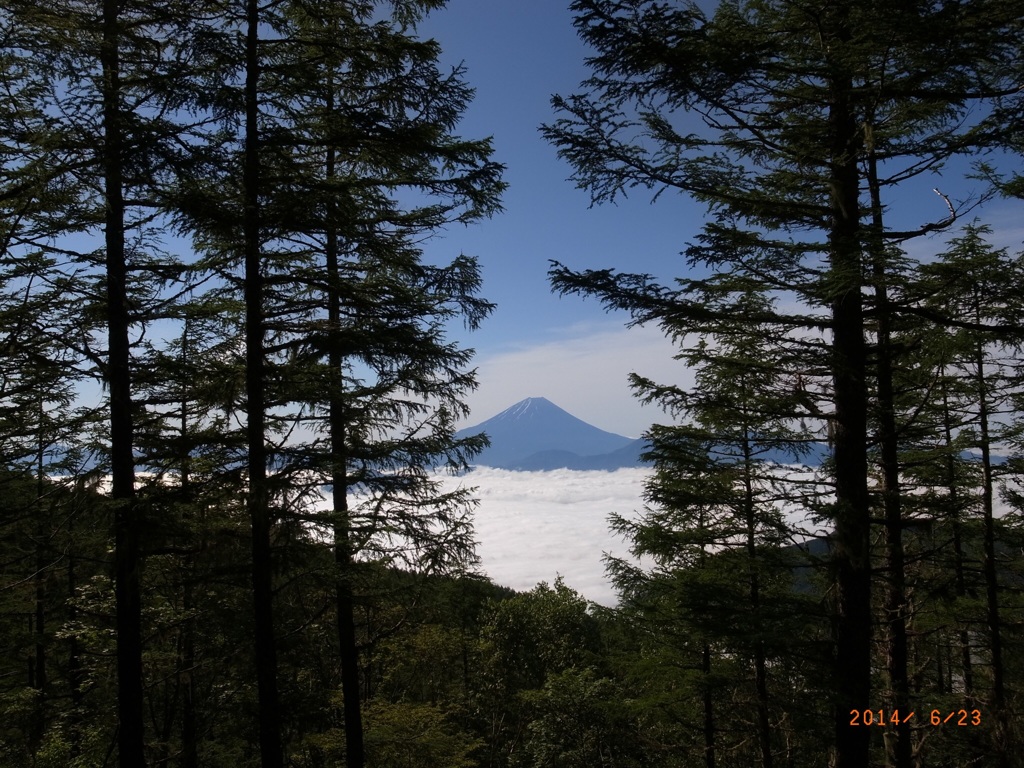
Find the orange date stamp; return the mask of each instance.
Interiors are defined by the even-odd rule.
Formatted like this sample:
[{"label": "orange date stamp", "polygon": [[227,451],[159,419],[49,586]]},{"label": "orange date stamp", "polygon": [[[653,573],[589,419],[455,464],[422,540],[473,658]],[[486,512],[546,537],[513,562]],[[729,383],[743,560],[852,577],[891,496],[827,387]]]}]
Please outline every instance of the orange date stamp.
[{"label": "orange date stamp", "polygon": [[917,719],[917,713],[913,711],[902,715],[898,710],[887,711],[883,709],[875,710],[855,710],[850,710],[850,726],[877,726],[898,725],[902,723],[916,722],[933,726],[951,725],[960,727],[981,726],[982,714],[980,710],[974,709],[944,710],[932,709],[926,718]]}]

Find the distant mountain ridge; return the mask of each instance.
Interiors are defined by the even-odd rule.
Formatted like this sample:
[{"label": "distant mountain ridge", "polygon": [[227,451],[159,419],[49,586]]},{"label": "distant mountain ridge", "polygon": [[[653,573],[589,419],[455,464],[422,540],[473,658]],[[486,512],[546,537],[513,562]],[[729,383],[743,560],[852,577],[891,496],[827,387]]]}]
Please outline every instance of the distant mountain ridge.
[{"label": "distant mountain ridge", "polygon": [[459,431],[457,438],[486,432],[492,444],[475,458],[474,464],[510,470],[596,469],[611,470],[623,467],[644,466],[639,454],[647,448],[646,441],[627,437],[599,429],[574,416],[543,397],[529,397],[517,403],[482,423]]}]

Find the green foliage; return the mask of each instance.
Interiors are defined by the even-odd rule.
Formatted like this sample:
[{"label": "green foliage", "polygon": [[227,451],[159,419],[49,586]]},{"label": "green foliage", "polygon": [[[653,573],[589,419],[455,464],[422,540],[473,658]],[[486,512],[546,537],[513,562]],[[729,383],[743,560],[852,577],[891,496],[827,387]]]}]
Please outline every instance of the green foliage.
[{"label": "green foliage", "polygon": [[[387,768],[473,768],[477,765],[471,754],[480,747],[480,741],[464,731],[438,706],[417,702],[375,700],[364,709],[365,719],[367,756],[373,765]],[[305,756],[293,755],[294,764],[302,766],[333,765],[345,758],[345,736],[343,728],[335,727],[308,738]],[[341,700],[334,703],[340,716]]]},{"label": "green foliage", "polygon": [[549,675],[575,666],[585,666],[599,646],[596,621],[588,614],[588,603],[559,578],[552,587],[542,582],[530,592],[521,594],[493,605],[482,633],[492,663],[501,676],[502,684],[512,689],[541,687]]},{"label": "green foliage", "polygon": [[[905,605],[915,707],[985,706],[983,728],[912,732],[919,759],[950,768],[995,761],[1022,738],[1021,513],[1020,260],[991,245],[984,225],[967,226],[943,254],[917,262],[893,246],[950,225],[959,204],[938,197],[932,223],[898,233],[884,215],[904,181],[1001,146],[1019,150],[1020,8],[1009,0],[933,4],[722,2],[712,13],[691,2],[576,0],[577,27],[595,55],[584,94],[554,100],[560,118],[544,130],[597,203],[640,189],[684,192],[709,205],[704,229],[684,253],[694,271],[666,287],[643,275],[553,269],[559,291],[594,294],[639,322],[658,322],[697,377],[693,389],[634,376],[636,394],[678,420],[651,428],[653,472],[640,516],[612,518],[639,560],[608,562],[623,599],[615,611],[590,605],[561,580],[518,595],[464,574],[473,564],[471,490],[442,494],[433,467],[463,468],[482,441],[453,438],[475,380],[469,353],[447,337],[453,321],[476,327],[490,311],[475,258],[426,265],[420,244],[445,224],[474,222],[500,211],[501,171],[489,142],[456,133],[472,94],[462,69],[444,70],[437,42],[414,37],[415,22],[442,0],[274,3],[258,5],[254,58],[246,62],[241,4],[10,2],[0,17],[0,301],[0,763],[34,768],[108,765],[118,752],[118,646],[140,629],[144,749],[150,765],[257,767],[261,735],[252,608],[252,472],[268,453],[267,560],[260,562],[275,629],[257,634],[277,655],[278,727],[291,763],[314,768],[354,761],[352,735],[364,729],[368,765],[497,768],[675,766],[828,765],[844,731],[830,735],[837,680],[887,700],[889,637],[866,629],[894,623],[880,608],[896,566],[873,545],[886,504],[870,483],[881,476],[886,410],[897,426]],[[135,628],[115,587],[126,577],[138,575],[143,604]],[[794,514],[842,527],[829,542],[803,541]],[[872,574],[875,612],[850,613],[843,601]],[[880,763],[893,729],[857,733]],[[112,502],[104,478],[114,453],[121,456],[118,499]],[[977,169],[1015,195],[1021,184],[989,165]],[[883,402],[882,356],[894,363],[892,399]],[[111,404],[130,427],[112,438]],[[357,702],[365,704],[363,726],[345,725]],[[847,656],[852,635],[867,654]],[[242,433],[262,409],[263,428]]]},{"label": "green foliage", "polygon": [[480,745],[480,740],[462,731],[437,707],[424,704],[405,704],[372,703],[367,709],[367,754],[370,764],[390,768],[471,768],[477,764],[470,756]]},{"label": "green foliage", "polygon": [[[658,323],[696,373],[696,386],[685,388],[634,377],[637,393],[682,422],[649,431],[655,469],[640,518],[613,517],[613,527],[632,540],[635,555],[654,559],[650,569],[620,560],[609,563],[625,603],[655,639],[676,652],[703,706],[688,712],[693,762],[775,765],[798,744],[812,746],[801,758],[846,767],[877,760],[907,768],[924,735],[907,727],[888,728],[885,745],[876,732],[846,725],[841,714],[884,698],[905,708],[910,688],[923,685],[913,667],[929,650],[908,647],[918,613],[935,607],[919,595],[932,559],[947,546],[911,535],[916,528],[940,527],[953,538],[959,599],[966,593],[967,509],[981,516],[984,578],[984,611],[963,623],[963,672],[969,678],[979,623],[987,625],[992,708],[1003,718],[998,577],[995,571],[992,448],[1016,417],[1007,395],[1020,387],[1015,348],[1020,331],[1016,265],[1003,261],[1001,279],[974,232],[953,241],[955,250],[973,249],[977,261],[947,266],[909,259],[896,245],[951,225],[963,210],[945,195],[931,223],[896,232],[888,215],[910,180],[994,147],[1014,146],[1003,120],[1018,107],[1023,14],[1013,3],[927,4],[727,2],[714,6],[641,0],[578,0],[572,4],[580,36],[594,49],[580,94],[552,99],[559,118],[543,129],[594,203],[612,202],[635,189],[683,193],[705,204],[709,213],[700,236],[684,250],[691,270],[668,286],[650,276],[552,265],[555,291],[598,297],[607,308],[629,311],[633,324]],[[791,615],[783,546],[804,536],[792,519],[826,524],[829,585],[820,594],[832,621],[808,599]],[[754,691],[758,753],[742,756],[732,709],[721,704],[727,689],[733,701]],[[833,706],[831,758],[803,739],[789,718]],[[818,690],[819,706],[799,707],[775,688],[774,675],[791,684],[803,691]],[[794,467],[816,440],[831,456],[819,469]],[[973,444],[981,455],[973,468],[957,454]],[[999,737],[987,749],[1008,765]]]},{"label": "green foliage", "polygon": [[524,691],[523,698],[531,713],[525,741],[513,764],[525,768],[589,768],[595,765],[612,765],[625,767],[645,765],[634,733],[632,717],[635,710],[621,688],[609,678],[599,677],[593,669],[573,666],[550,675],[541,689]]}]

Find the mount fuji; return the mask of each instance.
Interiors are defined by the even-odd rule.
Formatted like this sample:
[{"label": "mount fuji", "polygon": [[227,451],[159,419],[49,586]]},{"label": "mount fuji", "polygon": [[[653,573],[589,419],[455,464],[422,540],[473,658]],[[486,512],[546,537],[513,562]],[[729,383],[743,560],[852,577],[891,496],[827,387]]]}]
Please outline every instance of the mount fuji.
[{"label": "mount fuji", "polygon": [[474,463],[497,468],[515,470],[594,469],[610,470],[622,467],[643,466],[639,456],[647,447],[646,441],[622,436],[599,429],[575,417],[543,397],[532,397],[523,400],[482,423],[459,431],[457,438],[486,432],[492,444],[476,457]]}]

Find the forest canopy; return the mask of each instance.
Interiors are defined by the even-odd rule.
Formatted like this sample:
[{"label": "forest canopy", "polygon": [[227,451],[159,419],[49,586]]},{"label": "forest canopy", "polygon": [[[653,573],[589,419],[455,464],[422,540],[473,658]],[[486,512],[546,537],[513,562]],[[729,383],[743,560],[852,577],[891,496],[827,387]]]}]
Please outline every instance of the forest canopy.
[{"label": "forest canopy", "polygon": [[[453,326],[475,329],[493,312],[475,256],[428,261],[422,244],[450,225],[478,224],[500,214],[506,184],[491,141],[459,132],[474,92],[464,67],[444,67],[438,42],[418,36],[417,25],[444,0],[157,2],[0,2],[0,602],[0,763],[15,766],[562,768],[601,766],[1012,767],[1024,737],[1022,596],[1024,256],[997,240],[981,204],[999,196],[1020,200],[1024,113],[1024,12],[1014,0],[917,2],[576,0],[570,5],[590,74],[573,95],[556,95],[543,134],[595,206],[646,193],[670,216],[679,197],[704,205],[702,228],[682,248],[673,283],[622,268],[550,266],[554,292],[591,297],[665,333],[695,384],[632,376],[635,395],[666,413],[646,434],[652,468],[640,509],[608,520],[632,553],[605,561],[620,598],[615,609],[592,605],[560,580],[517,595],[477,574],[471,482],[452,491],[439,472],[465,472],[488,438],[456,434],[477,380],[472,351],[450,337]],[[911,225],[897,213],[907,187],[964,168],[978,192],[936,189],[940,215]],[[828,534],[808,539],[794,520],[811,520]]]}]

